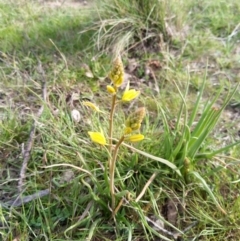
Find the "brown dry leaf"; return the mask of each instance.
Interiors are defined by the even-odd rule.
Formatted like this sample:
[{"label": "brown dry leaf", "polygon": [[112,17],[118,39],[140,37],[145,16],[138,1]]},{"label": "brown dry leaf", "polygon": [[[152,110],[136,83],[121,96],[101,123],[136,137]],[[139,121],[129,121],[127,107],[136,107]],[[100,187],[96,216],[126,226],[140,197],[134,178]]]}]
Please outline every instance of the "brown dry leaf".
[{"label": "brown dry leaf", "polygon": [[160,61],[158,60],[149,60],[148,62],[148,66],[152,68],[152,70],[158,70],[162,68],[162,65]]},{"label": "brown dry leaf", "polygon": [[178,219],[179,209],[178,209],[180,204],[181,205],[178,199],[173,197],[174,198],[168,199],[163,207],[163,214],[167,221],[173,225],[173,226],[177,226],[176,225]]},{"label": "brown dry leaf", "polygon": [[176,200],[172,200],[172,199],[168,201],[167,206],[167,218],[168,222],[169,222],[173,225],[175,226],[177,221],[178,213],[177,204],[179,203],[176,203]]}]

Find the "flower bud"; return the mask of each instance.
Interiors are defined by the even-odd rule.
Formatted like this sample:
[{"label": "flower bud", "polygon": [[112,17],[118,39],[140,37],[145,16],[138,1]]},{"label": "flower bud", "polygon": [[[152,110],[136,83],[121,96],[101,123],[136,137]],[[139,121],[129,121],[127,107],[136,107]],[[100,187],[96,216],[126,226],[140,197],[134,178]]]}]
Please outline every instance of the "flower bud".
[{"label": "flower bud", "polygon": [[134,134],[136,135],[132,135],[130,136],[125,138],[126,141],[135,142],[136,142],[140,141],[144,139],[144,135],[140,134]]},{"label": "flower bud", "polygon": [[116,94],[116,91],[114,87],[110,85],[107,85],[107,91],[111,94]]}]

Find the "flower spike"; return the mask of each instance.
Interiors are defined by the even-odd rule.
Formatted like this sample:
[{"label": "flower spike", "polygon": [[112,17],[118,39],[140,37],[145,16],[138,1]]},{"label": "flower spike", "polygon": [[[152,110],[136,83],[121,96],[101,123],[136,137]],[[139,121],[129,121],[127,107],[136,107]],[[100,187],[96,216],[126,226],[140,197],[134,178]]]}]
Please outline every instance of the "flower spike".
[{"label": "flower spike", "polygon": [[142,108],[139,108],[134,112],[129,115],[127,119],[125,124],[126,128],[131,128],[133,132],[134,129],[135,130],[139,130],[141,126],[142,121],[145,115],[146,111],[144,107],[140,107]]},{"label": "flower spike", "polygon": [[122,61],[120,56],[116,58],[113,63],[113,67],[109,74],[109,78],[110,78],[114,86],[115,87],[117,88],[121,86],[123,82],[124,78],[124,69]]}]

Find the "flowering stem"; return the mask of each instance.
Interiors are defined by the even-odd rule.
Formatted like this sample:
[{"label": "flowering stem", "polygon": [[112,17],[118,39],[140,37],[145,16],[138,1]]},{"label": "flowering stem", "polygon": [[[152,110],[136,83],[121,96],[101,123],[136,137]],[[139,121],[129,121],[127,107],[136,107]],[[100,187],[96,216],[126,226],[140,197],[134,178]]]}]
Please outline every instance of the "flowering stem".
[{"label": "flowering stem", "polygon": [[115,207],[115,197],[114,182],[115,168],[117,155],[119,150],[119,148],[121,144],[124,140],[124,134],[120,139],[115,147],[111,161],[110,172],[110,189],[112,201],[112,205],[111,206],[113,215],[114,217],[115,211],[114,213]]},{"label": "flowering stem", "polygon": [[113,118],[115,110],[116,104],[116,95],[115,93],[112,97],[111,112],[110,111],[109,126],[109,151],[110,155],[109,160],[109,170],[111,170],[111,166],[112,150],[112,143],[113,127]]}]

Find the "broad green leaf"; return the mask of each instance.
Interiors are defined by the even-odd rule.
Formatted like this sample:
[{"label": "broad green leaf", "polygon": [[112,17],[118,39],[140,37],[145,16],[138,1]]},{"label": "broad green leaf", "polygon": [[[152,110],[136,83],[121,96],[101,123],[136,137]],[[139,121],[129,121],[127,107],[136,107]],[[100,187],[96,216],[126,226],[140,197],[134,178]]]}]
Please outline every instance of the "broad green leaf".
[{"label": "broad green leaf", "polygon": [[142,155],[146,157],[159,162],[169,167],[173,170],[176,171],[179,176],[182,176],[179,170],[174,164],[169,161],[162,158],[160,158],[145,152],[137,149],[131,146],[124,143],[123,144],[123,145]]}]

